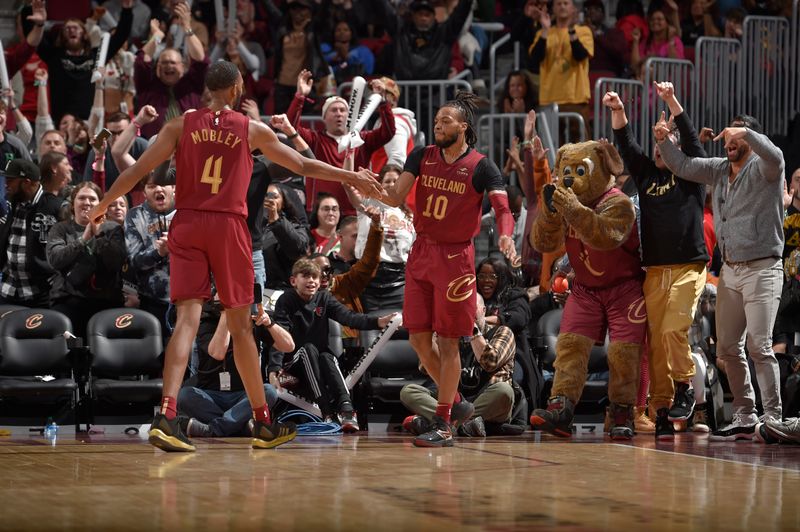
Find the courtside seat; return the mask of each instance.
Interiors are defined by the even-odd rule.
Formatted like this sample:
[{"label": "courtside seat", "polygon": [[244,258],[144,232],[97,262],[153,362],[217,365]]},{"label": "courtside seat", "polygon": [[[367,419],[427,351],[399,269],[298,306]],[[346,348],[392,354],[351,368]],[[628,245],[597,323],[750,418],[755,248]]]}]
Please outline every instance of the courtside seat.
[{"label": "courtside seat", "polygon": [[71,411],[74,415],[78,385],[72,372],[70,352],[65,333],[72,330],[70,319],[55,310],[20,308],[6,314],[0,321],[0,401],[17,410],[27,406],[46,406],[47,414],[58,422],[63,421],[63,416]]},{"label": "courtside seat", "polygon": [[160,357],[163,347],[159,321],[150,313],[134,308],[120,308],[102,311],[94,315],[89,322],[87,329],[87,342],[91,356],[91,378],[90,387],[92,396],[95,400],[106,399],[113,402],[154,404],[160,399],[162,388],[162,379],[150,377],[160,374],[162,365]]},{"label": "courtside seat", "polygon": [[[537,327],[536,348],[545,371],[554,372],[554,363],[556,356],[556,344],[559,333],[563,309],[555,309],[544,314],[540,319]],[[593,411],[607,403],[608,385],[607,377],[600,379],[586,380],[580,402],[588,407]],[[595,345],[592,349],[589,360],[588,369],[589,374],[602,374],[608,371],[607,355],[608,337],[606,337],[605,343],[600,346]]]},{"label": "courtside seat", "polygon": [[[401,326],[393,335],[380,351],[364,375],[363,380],[363,390],[371,403],[379,402],[393,404],[400,404],[400,390],[406,385],[411,383],[422,384],[426,379],[419,369],[419,359],[408,339],[408,331]],[[378,331],[363,331],[361,335],[362,345],[368,350],[378,335]],[[396,312],[402,312],[401,309],[382,309],[368,313],[374,316],[382,316]]]}]

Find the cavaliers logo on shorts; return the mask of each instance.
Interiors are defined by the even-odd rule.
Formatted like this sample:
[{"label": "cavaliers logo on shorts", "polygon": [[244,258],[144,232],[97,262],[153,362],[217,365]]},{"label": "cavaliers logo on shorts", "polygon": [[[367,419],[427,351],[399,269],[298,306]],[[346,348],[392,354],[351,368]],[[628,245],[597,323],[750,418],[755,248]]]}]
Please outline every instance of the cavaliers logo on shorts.
[{"label": "cavaliers logo on shorts", "polygon": [[472,295],[473,291],[470,285],[474,285],[475,278],[475,274],[465,274],[449,282],[446,296],[448,301],[453,302],[460,302],[466,300]]},{"label": "cavaliers logo on shorts", "polygon": [[645,323],[647,318],[647,314],[645,308],[645,302],[642,296],[635,301],[631,303],[628,307],[628,313],[627,318],[630,323],[638,324]]}]

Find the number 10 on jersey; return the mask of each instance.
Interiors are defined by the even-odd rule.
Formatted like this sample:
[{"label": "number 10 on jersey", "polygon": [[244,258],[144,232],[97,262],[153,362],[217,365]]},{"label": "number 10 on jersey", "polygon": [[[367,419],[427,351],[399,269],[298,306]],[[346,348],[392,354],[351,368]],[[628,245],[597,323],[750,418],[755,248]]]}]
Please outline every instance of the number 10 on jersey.
[{"label": "number 10 on jersey", "polygon": [[448,198],[443,195],[438,195],[432,194],[427,197],[425,204],[425,208],[422,214],[426,217],[431,217],[431,216],[437,220],[441,220],[445,217],[448,204]]},{"label": "number 10 on jersey", "polygon": [[221,172],[222,164],[222,156],[215,159],[215,156],[211,156],[206,159],[200,182],[211,186],[211,194],[218,194],[220,185],[222,182]]}]

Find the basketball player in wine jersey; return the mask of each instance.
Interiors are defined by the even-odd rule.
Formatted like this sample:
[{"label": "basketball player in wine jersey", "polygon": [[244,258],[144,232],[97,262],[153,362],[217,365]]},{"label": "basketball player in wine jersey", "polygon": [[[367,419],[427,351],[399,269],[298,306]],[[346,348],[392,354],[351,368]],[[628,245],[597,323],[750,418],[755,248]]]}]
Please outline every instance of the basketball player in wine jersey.
[{"label": "basketball player in wine jersey", "polygon": [[410,334],[409,339],[428,374],[438,385],[438,405],[430,431],[416,437],[413,444],[423,447],[453,446],[451,423],[468,420],[475,409],[457,393],[461,370],[458,342],[460,337],[472,335],[476,309],[475,264],[473,238],[480,230],[482,200],[486,192],[495,211],[499,235],[499,248],[512,261],[516,254],[511,236],[514,225],[502,176],[495,164],[473,149],[477,138],[473,127],[475,96],[470,93],[459,93],[454,101],[446,103],[437,113],[434,120],[435,144],[411,152],[396,186],[387,191],[382,201],[393,206],[399,206],[416,181],[417,185],[415,196],[417,211],[414,221],[417,235],[407,262],[403,322]]},{"label": "basketball player in wine jersey", "polygon": [[[163,377],[163,396],[160,412],[155,415],[149,434],[150,443],[166,451],[195,451],[178,423],[176,398],[182,381],[199,323],[203,301],[210,297],[210,274],[214,279],[220,300],[225,309],[236,365],[253,409],[254,423],[252,447],[271,448],[291,440],[297,434],[293,424],[272,422],[266,403],[257,350],[253,337],[250,306],[253,301],[254,275],[250,237],[246,224],[246,194],[253,166],[251,151],[259,149],[273,161],[297,174],[350,184],[374,198],[382,193],[374,174],[366,170],[350,172],[304,157],[282,144],[267,126],[233,110],[242,96],[243,80],[237,67],[230,62],[220,61],[209,66],[205,82],[212,96],[210,107],[189,112],[168,122],[136,163],[122,173],[101,201],[90,214],[92,220],[100,217],[110,203],[133,188],[140,179],[175,152],[177,164],[175,202],[177,211],[169,232],[171,299],[177,307],[176,327],[167,347]],[[292,340],[286,331],[276,328],[272,333],[277,345]],[[256,317],[256,324],[272,327],[267,314]]]}]

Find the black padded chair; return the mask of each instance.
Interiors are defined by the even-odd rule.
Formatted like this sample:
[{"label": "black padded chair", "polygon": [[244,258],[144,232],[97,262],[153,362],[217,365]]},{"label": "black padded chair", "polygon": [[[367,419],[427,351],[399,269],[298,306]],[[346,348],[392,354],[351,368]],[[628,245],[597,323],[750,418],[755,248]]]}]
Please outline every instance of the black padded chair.
[{"label": "black padded chair", "polygon": [[72,330],[70,319],[55,310],[19,308],[5,314],[0,321],[0,402],[19,413],[30,407],[42,407],[59,424],[71,412],[75,418],[76,431],[78,426],[76,407],[78,385],[71,364],[70,350],[65,333]]},{"label": "black padded chair", "polygon": [[[560,323],[564,309],[557,309],[546,312],[540,319],[537,326],[537,332],[535,348],[545,370],[554,373],[554,363],[556,356],[556,343],[560,330]],[[594,413],[603,410],[608,400],[608,379],[594,379],[586,381],[579,405]],[[608,344],[608,337],[606,337],[605,343],[600,346],[595,345],[590,354],[588,369],[588,374],[599,374],[608,372],[607,352]]]},{"label": "black padded chair", "polygon": [[[381,409],[385,406],[390,408],[400,406],[400,391],[407,384],[423,384],[426,379],[419,369],[419,359],[408,339],[408,331],[401,326],[380,351],[365,373],[358,388],[370,405],[370,410]],[[362,345],[368,348],[377,336],[378,331],[363,331],[361,335]],[[381,309],[368,314],[381,317],[402,310]]]},{"label": "black padded chair", "polygon": [[143,403],[149,405],[155,405],[161,397],[162,378],[150,378],[160,374],[162,368],[161,355],[163,348],[160,323],[152,314],[135,308],[118,308],[99,312],[90,319],[87,328],[87,343],[91,356],[91,374],[90,387],[93,404],[101,401],[126,404]]}]

